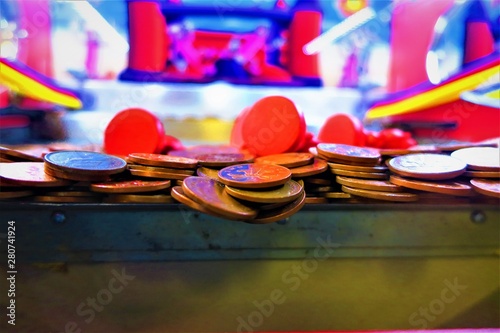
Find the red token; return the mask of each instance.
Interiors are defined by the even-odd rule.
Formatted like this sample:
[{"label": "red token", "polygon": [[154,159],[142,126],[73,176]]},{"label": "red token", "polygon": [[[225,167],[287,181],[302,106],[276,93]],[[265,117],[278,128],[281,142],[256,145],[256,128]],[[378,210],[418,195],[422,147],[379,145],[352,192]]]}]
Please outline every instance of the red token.
[{"label": "red token", "polygon": [[248,114],[248,112],[250,108],[246,107],[238,116],[235,120],[233,124],[233,125],[230,138],[230,144],[236,147],[242,148],[245,144],[242,133],[242,127],[245,120],[246,114]]},{"label": "red token", "polygon": [[291,150],[300,138],[301,126],[301,117],[294,103],[290,100],[281,96],[272,96],[259,99],[249,110],[245,117],[242,127],[242,136],[245,143],[245,147],[252,153],[259,156],[282,153]]},{"label": "red token", "polygon": [[329,117],[321,128],[318,135],[318,142],[345,144],[356,146],[364,146],[365,142],[365,137],[362,124],[359,119],[348,114],[337,114]]},{"label": "red token", "polygon": [[155,153],[161,151],[165,138],[165,134],[162,122],[153,114],[145,110],[137,108],[132,108],[120,112],[111,120],[106,129],[104,135],[104,149],[108,154],[126,155],[137,152],[144,153]]}]

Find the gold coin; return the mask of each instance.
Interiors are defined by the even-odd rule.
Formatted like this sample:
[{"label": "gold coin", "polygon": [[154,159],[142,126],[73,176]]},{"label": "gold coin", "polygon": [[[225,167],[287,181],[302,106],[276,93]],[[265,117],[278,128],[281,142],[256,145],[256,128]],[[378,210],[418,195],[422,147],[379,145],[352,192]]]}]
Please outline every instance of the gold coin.
[{"label": "gold coin", "polygon": [[170,184],[170,180],[160,181],[134,180],[127,180],[123,181],[118,181],[99,183],[95,183],[90,185],[90,189],[95,192],[108,193],[135,193],[157,191],[169,188],[171,183]]},{"label": "gold coin", "polygon": [[183,180],[190,176],[188,175],[176,173],[159,172],[153,171],[147,171],[134,169],[130,169],[130,173],[135,176],[145,177],[149,178],[166,179],[175,180],[173,179],[179,180]]},{"label": "gold coin", "polygon": [[305,166],[293,168],[290,169],[293,178],[300,178],[307,177],[320,174],[327,170],[328,166],[327,162],[321,159],[315,158],[313,164],[310,164]]},{"label": "gold coin", "polygon": [[331,172],[336,175],[345,176],[354,178],[371,179],[386,179],[388,178],[388,174],[384,173],[371,173],[365,172],[351,171],[332,168],[331,167]]},{"label": "gold coin", "polygon": [[126,194],[125,194],[114,194],[104,198],[104,202],[109,203],[152,203],[159,204],[174,203],[172,196],[163,194],[151,195]]},{"label": "gold coin", "polygon": [[276,154],[259,157],[255,159],[255,163],[259,163],[274,164],[279,165],[290,168],[300,167],[305,165],[312,164],[313,162],[314,155],[309,153],[283,153],[281,154]]},{"label": "gold coin", "polygon": [[461,182],[455,181],[442,181],[438,182],[424,181],[411,179],[407,179],[393,175],[390,175],[390,182],[397,185],[411,189],[424,191],[443,194],[457,196],[473,196],[474,192],[470,186]]},{"label": "gold coin", "polygon": [[9,199],[16,198],[27,197],[32,195],[35,193],[32,191],[26,190],[6,191],[2,190],[1,192],[0,190],[0,199]]},{"label": "gold coin", "polygon": [[246,221],[245,222],[253,223],[258,224],[264,224],[276,222],[287,218],[295,214],[304,206],[306,198],[304,192],[302,192],[302,195],[297,198],[293,201],[286,205],[272,210],[268,210],[260,211],[256,218],[252,220]]},{"label": "gold coin", "polygon": [[130,169],[146,171],[159,172],[171,173],[187,175],[188,176],[194,175],[195,170],[189,169],[181,169],[169,168],[153,166],[148,166],[137,164],[128,164],[127,168]]},{"label": "gold coin", "polygon": [[337,183],[354,188],[364,189],[368,190],[388,192],[403,192],[404,188],[388,181],[382,180],[372,180],[353,178],[345,177],[341,176],[337,176],[336,179]]},{"label": "gold coin", "polygon": [[342,191],[353,195],[372,199],[389,201],[396,202],[412,202],[418,200],[418,195],[411,193],[406,193],[398,192],[400,193],[388,192],[374,191],[354,188],[342,185]]},{"label": "gold coin", "polygon": [[199,167],[196,172],[198,176],[203,177],[207,177],[218,181],[219,180],[218,175],[218,170],[205,167]]},{"label": "gold coin", "polygon": [[51,187],[64,186],[71,184],[69,181],[59,179],[47,174],[44,170],[44,162],[17,162],[15,163],[0,163],[0,178],[3,182],[15,184],[23,186]]},{"label": "gold coin", "polygon": [[303,189],[296,181],[290,180],[283,185],[275,189],[265,190],[254,190],[234,188],[229,186],[225,188],[226,192],[235,198],[252,202],[261,203],[276,203],[289,202],[294,200],[302,194]]},{"label": "gold coin", "polygon": [[204,177],[197,177],[193,176],[185,179],[182,187],[186,195],[194,201],[219,215],[225,216],[227,218],[238,220],[247,220],[255,218],[257,215],[258,211],[241,203],[229,195],[224,189],[224,185],[212,179]]},{"label": "gold coin", "polygon": [[182,169],[193,169],[197,167],[198,161],[194,159],[183,157],[179,157],[167,155],[158,154],[138,153],[129,154],[129,160],[135,163],[152,166],[157,166],[162,167]]},{"label": "gold coin", "polygon": [[336,163],[328,163],[329,167],[334,169],[350,171],[366,172],[373,173],[380,173],[385,172],[389,169],[385,166],[380,165],[374,166],[369,166],[351,165]]}]

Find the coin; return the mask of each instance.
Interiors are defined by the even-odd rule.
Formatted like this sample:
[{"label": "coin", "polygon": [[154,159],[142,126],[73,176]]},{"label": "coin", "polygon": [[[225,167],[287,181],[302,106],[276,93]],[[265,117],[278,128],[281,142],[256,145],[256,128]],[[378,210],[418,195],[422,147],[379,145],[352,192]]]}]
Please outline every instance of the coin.
[{"label": "coin", "polygon": [[229,195],[225,190],[222,184],[210,178],[193,176],[185,179],[182,188],[187,196],[199,204],[214,212],[227,218],[238,220],[246,220],[254,218],[257,216],[258,211],[249,207],[244,205]]},{"label": "coin", "polygon": [[345,177],[341,176],[337,176],[336,179],[337,183],[354,188],[370,190],[376,191],[391,192],[402,192],[403,188],[388,181],[378,180],[371,180],[352,178]]},{"label": "coin", "polygon": [[379,153],[383,156],[395,156],[411,154],[420,153],[439,153],[440,151],[436,146],[432,145],[417,145],[419,146],[414,146],[407,149],[380,149]]},{"label": "coin", "polygon": [[313,162],[314,155],[307,153],[283,153],[281,154],[276,154],[259,157],[255,159],[255,163],[277,164],[285,167],[292,168],[298,167],[310,164]]},{"label": "coin", "polygon": [[305,198],[305,204],[325,204],[329,203],[328,199],[324,197],[311,197],[309,196]]},{"label": "coin", "polygon": [[195,171],[191,169],[179,169],[162,167],[154,166],[149,166],[138,164],[128,164],[127,167],[129,169],[140,170],[145,171],[158,172],[171,173],[187,175],[187,176],[194,175]]},{"label": "coin", "polygon": [[330,199],[350,199],[351,197],[351,195],[347,193],[343,192],[328,192],[321,195],[325,198]]},{"label": "coin", "polygon": [[239,188],[268,188],[285,184],[291,177],[291,173],[289,169],[278,165],[264,164],[242,164],[226,167],[219,171],[218,175],[221,182],[227,185]]},{"label": "coin", "polygon": [[260,211],[256,218],[252,220],[246,222],[258,224],[264,224],[276,222],[287,218],[293,215],[297,212],[304,206],[306,198],[304,191],[298,198],[286,205],[272,210],[264,210]]},{"label": "coin", "polygon": [[328,163],[328,164],[330,168],[343,170],[352,171],[366,172],[375,173],[379,173],[387,171],[388,167],[380,165],[372,166],[349,165],[345,164],[335,163]]},{"label": "coin", "polygon": [[12,163],[15,162],[9,159],[0,157],[0,162],[3,163]]},{"label": "coin", "polygon": [[219,217],[219,216],[214,213],[208,209],[194,201],[192,199],[185,195],[184,191],[182,187],[183,186],[176,186],[172,188],[171,193],[172,197],[176,200],[185,205],[193,209],[206,214]]},{"label": "coin", "polygon": [[97,152],[75,151],[60,151],[48,153],[44,158],[45,163],[49,165],[51,169],[59,170],[68,173],[77,173],[80,175],[92,175],[99,176],[116,174],[125,170],[127,164],[123,159],[113,156]]},{"label": "coin", "polygon": [[163,194],[150,195],[128,194],[115,194],[107,196],[103,201],[107,203],[148,203],[161,204],[174,203],[172,196]]},{"label": "coin", "polygon": [[404,155],[393,158],[387,162],[389,169],[393,172],[402,176],[411,177],[419,179],[436,180],[442,180],[454,178],[462,174],[465,170],[466,164],[462,161],[447,155],[437,154],[413,154],[409,155]]},{"label": "coin", "polygon": [[44,159],[37,155],[37,156],[23,152],[18,150],[12,149],[6,147],[0,146],[0,157],[14,161],[23,162],[42,162],[43,160]]},{"label": "coin", "polygon": [[330,159],[331,158],[337,160],[354,162],[362,164],[376,164],[379,160],[381,156],[378,150],[372,148],[360,147],[342,144],[332,144],[320,143],[317,147],[318,153],[325,156]]},{"label": "coin", "polygon": [[96,197],[100,196],[100,194],[87,191],[66,190],[62,191],[54,191],[44,192],[43,195],[50,196],[59,196],[78,197]]},{"label": "coin", "polygon": [[323,193],[335,191],[336,189],[336,187],[332,186],[306,186],[306,191],[309,195],[309,193],[313,193],[316,195],[319,193]]},{"label": "coin", "polygon": [[95,183],[90,185],[90,189],[95,192],[110,193],[135,193],[157,191],[165,189],[170,187],[170,180],[162,181],[133,180],[126,180],[124,181],[119,181],[99,183]]},{"label": "coin", "polygon": [[310,154],[311,154],[315,157],[318,157],[318,152],[316,147],[310,147],[308,150]]},{"label": "coin", "polygon": [[409,179],[402,178],[391,174],[390,181],[391,183],[407,188],[424,191],[443,194],[449,195],[460,196],[473,196],[474,193],[471,187],[467,184],[461,182],[455,181],[450,181],[434,182],[417,180]]},{"label": "coin", "polygon": [[135,176],[145,177],[150,178],[167,179],[174,180],[183,180],[191,175],[176,173],[159,172],[155,171],[149,171],[134,169],[129,169],[130,173]]},{"label": "coin", "polygon": [[159,154],[133,153],[129,154],[129,158],[132,162],[145,165],[181,169],[193,169],[197,167],[198,161],[191,158],[181,157]]},{"label": "coin", "polygon": [[94,182],[105,181],[109,179],[109,175],[90,175],[82,174],[71,172],[65,172],[60,170],[52,169],[49,165],[45,163],[44,166],[44,170],[46,174],[56,178],[64,179],[69,180],[89,182]]},{"label": "coin", "polygon": [[474,147],[470,148],[466,148],[457,150],[451,153],[451,156],[460,160],[467,164],[468,169],[483,171],[500,171],[500,148],[488,147]]},{"label": "coin", "polygon": [[412,202],[418,200],[418,195],[411,193],[400,193],[388,192],[374,191],[362,189],[358,189],[342,185],[342,191],[354,195],[367,198],[396,202]]},{"label": "coin", "polygon": [[462,175],[462,176],[472,178],[500,178],[500,172],[498,171],[476,171],[466,170]]},{"label": "coin", "polygon": [[288,180],[285,184],[275,189],[265,190],[252,190],[235,188],[228,186],[224,189],[232,196],[238,199],[244,200],[252,202],[263,203],[275,203],[288,202],[292,201],[298,197],[303,192],[303,188],[296,182],[292,180]]},{"label": "coin", "polygon": [[365,172],[351,171],[339,169],[331,168],[331,172],[336,175],[338,175],[356,178],[371,179],[387,179],[388,175],[385,173],[373,173]]},{"label": "coin", "polygon": [[207,167],[224,167],[237,164],[249,163],[253,161],[253,156],[239,153],[215,153],[213,154],[206,154],[196,155],[195,159],[197,160],[200,165]]},{"label": "coin", "polygon": [[491,196],[493,197],[500,198],[500,182],[499,180],[477,179],[472,179],[471,178],[470,183],[477,192],[487,196]]},{"label": "coin", "polygon": [[2,190],[1,192],[0,190],[0,199],[10,199],[17,198],[26,197],[30,196],[34,194],[34,192],[29,190],[24,190],[6,191]]},{"label": "coin", "polygon": [[482,147],[497,147],[497,144],[494,142],[481,142],[477,143],[469,142],[451,141],[453,142],[441,143],[436,145],[437,149],[438,149],[444,152],[452,152],[456,150],[465,149],[463,148]]},{"label": "coin", "polygon": [[219,170],[203,167],[199,167],[196,172],[198,176],[203,177],[207,177],[218,181],[219,180],[218,175]]},{"label": "coin", "polygon": [[328,186],[332,184],[332,180],[331,179],[321,178],[310,177],[306,177],[302,180],[307,184],[319,185]]},{"label": "coin", "polygon": [[22,186],[52,187],[63,186],[71,184],[69,181],[58,179],[45,173],[44,168],[44,162],[17,162],[15,163],[0,163],[0,178],[2,181]]},{"label": "coin", "polygon": [[315,158],[313,164],[310,164],[305,166],[293,168],[290,169],[293,178],[298,178],[307,177],[320,174],[327,170],[328,166],[327,162],[321,159]]}]

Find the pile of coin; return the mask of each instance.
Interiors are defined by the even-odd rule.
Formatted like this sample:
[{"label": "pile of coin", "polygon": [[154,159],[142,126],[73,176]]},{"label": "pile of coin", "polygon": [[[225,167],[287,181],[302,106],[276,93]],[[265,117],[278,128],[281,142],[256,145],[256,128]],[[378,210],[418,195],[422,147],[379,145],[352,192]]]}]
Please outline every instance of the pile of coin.
[{"label": "pile of coin", "polygon": [[44,202],[156,203],[160,204],[180,202],[194,209],[211,215],[254,223],[268,223],[284,219],[301,209],[304,204],[398,202],[461,203],[488,202],[488,197],[500,198],[500,151],[498,147],[470,147],[466,145],[454,150],[439,151],[436,147],[423,146],[408,150],[387,151],[337,144],[322,143],[308,153],[289,153],[264,156],[256,158],[233,147],[221,146],[204,146],[192,147],[184,151],[175,151],[168,155],[135,153],[122,158],[93,151],[64,150],[52,152],[46,148],[43,156],[7,148],[0,146],[0,198]]}]

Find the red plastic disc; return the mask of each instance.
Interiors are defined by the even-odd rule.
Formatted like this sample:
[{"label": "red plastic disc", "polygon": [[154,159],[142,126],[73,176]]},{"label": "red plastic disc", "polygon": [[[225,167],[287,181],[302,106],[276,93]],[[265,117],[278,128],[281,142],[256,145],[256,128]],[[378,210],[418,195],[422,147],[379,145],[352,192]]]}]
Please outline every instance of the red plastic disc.
[{"label": "red plastic disc", "polygon": [[233,126],[231,133],[230,142],[231,145],[239,148],[243,148],[245,145],[245,143],[243,139],[242,130],[242,126],[245,120],[246,115],[250,109],[251,108],[247,107],[242,110],[242,111],[235,120]]},{"label": "red plastic disc", "polygon": [[364,141],[365,137],[362,124],[356,117],[346,114],[335,114],[328,118],[320,130],[318,136],[318,142],[344,144],[356,146],[364,146],[365,142]]},{"label": "red plastic disc", "polygon": [[299,138],[301,130],[301,117],[294,103],[287,98],[280,96],[272,96],[259,99],[248,111],[242,125],[242,136],[248,150],[255,155],[259,156],[282,153],[289,151],[293,148]]},{"label": "red plastic disc", "polygon": [[122,111],[115,115],[107,127],[104,134],[104,149],[106,153],[126,156],[131,153],[155,153],[161,151],[165,138],[165,134],[162,122],[154,115],[148,111],[137,108],[130,108]]}]

